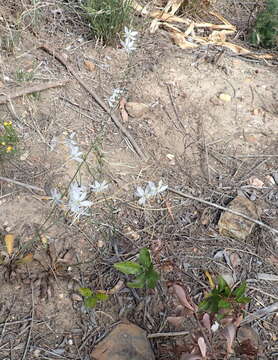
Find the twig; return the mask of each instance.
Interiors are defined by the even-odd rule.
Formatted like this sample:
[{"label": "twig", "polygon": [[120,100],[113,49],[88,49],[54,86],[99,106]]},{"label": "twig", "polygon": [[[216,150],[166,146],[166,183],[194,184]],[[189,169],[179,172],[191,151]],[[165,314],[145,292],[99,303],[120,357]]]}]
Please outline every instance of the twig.
[{"label": "twig", "polygon": [[188,198],[192,200],[197,201],[204,204],[229,212],[233,214],[241,217],[269,230],[276,234],[278,234],[278,230],[273,228],[262,222],[239,212],[216,204],[205,200],[200,198],[195,197],[191,195],[169,188],[168,189],[169,191],[180,196],[184,198]]},{"label": "twig", "polygon": [[4,104],[12,99],[25,95],[36,92],[39,92],[47,89],[56,87],[63,86],[69,81],[67,78],[66,80],[62,80],[46,82],[47,83],[37,84],[29,87],[25,87],[17,89],[10,90],[8,93],[4,93],[2,89],[1,93],[0,100],[0,105]]},{"label": "twig", "polygon": [[9,178],[3,177],[0,176],[0,181],[3,181],[12,183],[16,185],[20,185],[19,186],[38,191],[45,192],[45,190],[36,186],[23,183]]},{"label": "twig", "polygon": [[82,86],[93,98],[97,103],[105,112],[109,114],[111,118],[114,123],[120,130],[123,134],[130,142],[134,148],[136,152],[145,161],[146,157],[132,136],[126,128],[122,124],[116,115],[109,110],[108,106],[104,102],[94,91],[89,88],[86,84],[78,75],[75,71],[73,67],[69,64],[63,55],[53,50],[48,46],[48,45],[44,44],[39,47],[40,48],[58,60],[73,76]]},{"label": "twig", "polygon": [[267,315],[270,315],[274,313],[277,313],[278,309],[278,302],[276,302],[271,305],[257,311],[245,317],[245,318],[241,323],[241,325],[246,324],[244,325],[248,324],[253,321],[258,320],[263,317]]},{"label": "twig", "polygon": [[27,353],[28,352],[31,338],[32,331],[33,327],[34,313],[34,293],[33,284],[31,281],[31,288],[32,306],[31,319],[30,323],[30,327],[27,339],[24,350],[21,360],[25,360]]},{"label": "twig", "polygon": [[148,340],[149,339],[161,337],[167,337],[180,336],[184,336],[189,334],[189,332],[187,331],[182,331],[178,332],[174,332],[160,333],[156,333],[147,335]]}]

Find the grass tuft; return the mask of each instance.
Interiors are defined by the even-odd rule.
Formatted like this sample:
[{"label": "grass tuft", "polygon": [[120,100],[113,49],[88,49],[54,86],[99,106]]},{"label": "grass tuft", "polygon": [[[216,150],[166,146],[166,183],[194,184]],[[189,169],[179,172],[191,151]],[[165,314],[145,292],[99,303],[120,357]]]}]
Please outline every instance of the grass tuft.
[{"label": "grass tuft", "polygon": [[124,27],[130,25],[131,15],[131,0],[101,0],[103,1],[95,0],[87,0],[86,4],[83,8],[89,21],[93,37],[101,39],[102,42],[106,44],[114,44],[116,36],[123,31]]}]

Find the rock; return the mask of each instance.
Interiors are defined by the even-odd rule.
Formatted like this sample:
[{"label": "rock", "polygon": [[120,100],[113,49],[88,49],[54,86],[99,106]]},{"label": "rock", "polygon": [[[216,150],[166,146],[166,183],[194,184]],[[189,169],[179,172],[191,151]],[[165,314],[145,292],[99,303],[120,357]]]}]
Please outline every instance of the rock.
[{"label": "rock", "polygon": [[133,102],[128,102],[125,107],[126,109],[126,110],[131,117],[137,117],[137,118],[141,117],[149,111],[149,107],[146,104]]},{"label": "rock", "polygon": [[94,349],[91,354],[93,360],[153,360],[155,359],[149,342],[147,338],[144,330],[137,326],[131,323],[126,324],[120,324],[115,327],[110,334],[105,337]]},{"label": "rock", "polygon": [[[242,217],[226,211],[222,213],[222,214],[218,223],[219,229],[220,234],[224,236],[230,237],[241,240],[245,240],[252,231],[255,225],[256,224]],[[242,196],[238,196],[228,204],[228,208],[235,211],[239,212],[253,219],[258,220],[261,213],[261,208],[257,207],[255,203]]]}]

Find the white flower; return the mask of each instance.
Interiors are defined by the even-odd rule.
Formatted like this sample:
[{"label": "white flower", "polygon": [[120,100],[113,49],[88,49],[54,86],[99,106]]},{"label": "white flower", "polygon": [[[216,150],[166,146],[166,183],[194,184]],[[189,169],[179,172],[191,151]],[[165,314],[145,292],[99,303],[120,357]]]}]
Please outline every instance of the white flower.
[{"label": "white flower", "polygon": [[51,197],[53,201],[56,205],[60,205],[62,203],[61,196],[62,198],[61,192],[60,194],[56,188],[55,188],[50,190],[51,196]]},{"label": "white flower", "polygon": [[72,132],[68,139],[65,140],[65,143],[68,145],[73,145],[73,146],[77,145],[76,141],[74,140],[75,134],[76,136],[75,132]]},{"label": "white flower", "polygon": [[154,197],[158,194],[164,191],[168,188],[168,185],[164,185],[162,184],[162,180],[160,180],[157,187],[153,182],[149,181],[145,189],[145,190],[141,187],[137,187],[137,189],[135,193],[135,196],[139,197],[141,199],[138,200],[139,204],[144,205],[149,198]]},{"label": "white flower", "polygon": [[80,157],[83,155],[83,152],[79,151],[79,147],[77,146],[71,145],[73,144],[68,144],[70,153],[70,160],[74,160],[81,163],[84,160]]},{"label": "white flower", "polygon": [[88,215],[88,207],[89,207],[93,204],[91,201],[85,200],[87,196],[87,192],[85,187],[81,186],[80,186],[76,183],[72,183],[70,187],[69,194],[69,199],[68,206],[72,213],[74,213],[77,218],[83,215]]},{"label": "white flower", "polygon": [[168,187],[168,185],[163,185],[162,180],[160,180],[157,187],[157,193],[160,193],[165,191]]},{"label": "white flower", "polygon": [[125,26],[124,31],[125,33],[125,37],[126,39],[130,39],[135,40],[137,35],[138,35],[138,32],[134,31],[130,30],[132,29],[127,29],[129,28]]},{"label": "white flower", "polygon": [[124,28],[124,32],[125,40],[123,41],[121,40],[120,42],[123,47],[124,50],[128,53],[132,52],[132,51],[136,50],[135,42],[138,34],[138,32],[130,30],[126,27]]},{"label": "white flower", "polygon": [[78,146],[77,145],[76,141],[74,139],[75,135],[74,131],[69,137],[69,138],[65,140],[65,142],[67,145],[69,149],[70,155],[70,160],[74,160],[81,163],[84,160],[80,157],[83,155],[83,152],[80,151]]},{"label": "white flower", "polygon": [[212,326],[211,325],[211,330],[212,332],[216,332],[217,331],[219,327],[219,324],[216,320]]},{"label": "white flower", "polygon": [[144,205],[146,202],[148,198],[146,192],[145,194],[145,190],[141,187],[137,187],[135,194],[135,196],[139,197],[140,199],[139,198],[138,202],[140,205]]},{"label": "white flower", "polygon": [[93,185],[90,185],[91,189],[92,187],[92,191],[96,192],[96,193],[105,191],[108,187],[109,186],[106,182],[105,180],[101,183],[100,184],[97,180]]},{"label": "white flower", "polygon": [[110,107],[113,107],[118,100],[119,100],[120,96],[123,92],[123,90],[118,88],[117,88],[115,90],[114,88],[112,95],[108,98],[108,102]]}]

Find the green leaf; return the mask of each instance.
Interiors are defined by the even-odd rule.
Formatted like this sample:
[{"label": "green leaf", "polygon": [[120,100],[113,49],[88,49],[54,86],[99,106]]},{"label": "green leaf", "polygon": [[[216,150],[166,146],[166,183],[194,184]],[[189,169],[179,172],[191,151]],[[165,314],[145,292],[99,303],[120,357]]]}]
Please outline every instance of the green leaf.
[{"label": "green leaf", "polygon": [[251,298],[249,297],[241,296],[243,297],[236,298],[236,301],[239,303],[246,304],[250,302],[251,300]]},{"label": "green leaf", "polygon": [[217,289],[219,294],[223,293],[224,294],[227,296],[229,296],[231,291],[229,286],[226,281],[225,281],[223,277],[219,276],[218,279],[218,287]]},{"label": "green leaf", "polygon": [[91,294],[93,294],[91,289],[87,288],[79,288],[79,293],[84,297],[89,297],[93,295]]},{"label": "green leaf", "polygon": [[139,257],[139,262],[143,267],[148,269],[152,264],[150,253],[148,249],[147,248],[143,248],[140,250]]},{"label": "green leaf", "polygon": [[233,290],[232,295],[236,297],[237,298],[242,296],[242,294],[243,296],[246,290],[247,284],[246,282],[243,282],[240,286]]},{"label": "green leaf", "polygon": [[225,317],[224,316],[223,314],[216,314],[216,319],[220,321],[221,320]]},{"label": "green leaf", "polygon": [[200,310],[204,311],[208,310],[210,305],[208,299],[206,299],[201,302],[200,303],[198,306]]},{"label": "green leaf", "polygon": [[157,285],[157,281],[161,278],[160,277],[159,273],[154,270],[149,270],[146,274],[146,284],[147,288],[155,288],[155,286]]},{"label": "green leaf", "polygon": [[89,297],[85,297],[84,301],[84,305],[88,308],[92,308],[96,306],[97,302],[97,300],[96,296],[87,296]]},{"label": "green leaf", "polygon": [[219,295],[212,295],[214,296],[210,296],[208,300],[209,304],[209,311],[213,313],[217,313],[219,309],[218,304],[221,299]]},{"label": "green leaf", "polygon": [[143,288],[145,286],[146,280],[145,273],[142,274],[136,277],[135,281],[131,282],[128,282],[127,285],[128,287],[133,288]]},{"label": "green leaf", "polygon": [[95,295],[96,299],[100,301],[104,301],[108,299],[109,297],[107,294],[103,293],[96,293]]},{"label": "green leaf", "polygon": [[129,274],[135,275],[143,271],[141,265],[138,264],[134,262],[128,261],[125,262],[122,262],[114,264],[114,267],[119,271],[125,274],[131,275]]},{"label": "green leaf", "polygon": [[218,302],[218,306],[219,310],[221,308],[226,309],[227,307],[227,309],[231,307],[231,304],[223,299],[222,299]]}]

